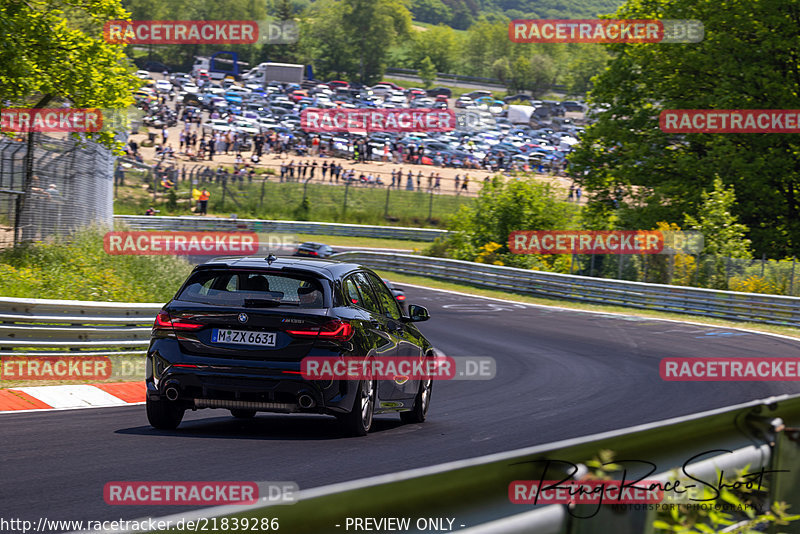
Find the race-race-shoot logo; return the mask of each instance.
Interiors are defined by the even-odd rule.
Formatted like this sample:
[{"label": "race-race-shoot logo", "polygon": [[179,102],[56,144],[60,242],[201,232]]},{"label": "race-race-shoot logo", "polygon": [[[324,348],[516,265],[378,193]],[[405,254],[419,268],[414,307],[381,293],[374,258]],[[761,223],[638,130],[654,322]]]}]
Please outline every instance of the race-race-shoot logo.
[{"label": "race-race-shoot logo", "polygon": [[253,21],[135,21],[113,20],[105,23],[104,28],[104,38],[106,42],[113,44],[255,44],[259,38],[259,25]]},{"label": "race-race-shoot logo", "polygon": [[95,108],[5,108],[0,111],[0,130],[7,132],[25,133],[34,132],[90,133],[100,131],[103,126],[103,117],[101,111]]},{"label": "race-race-shoot logo", "polygon": [[535,19],[531,20],[513,20],[509,26],[509,37],[512,42],[519,43],[688,43],[701,42],[704,37],[704,27],[701,21],[673,19],[667,20],[643,19],[638,20],[594,19]]},{"label": "race-race-shoot logo", "polygon": [[670,133],[800,133],[800,110],[695,110],[663,110],[659,117],[659,124],[662,131]]},{"label": "race-race-shoot logo", "polygon": [[662,501],[664,495],[659,481],[640,481],[635,484],[616,480],[518,480],[511,483],[508,489],[510,502],[517,504],[609,504],[658,503]]},{"label": "race-race-shoot logo", "polygon": [[259,243],[258,234],[251,232],[207,232],[135,231],[127,232],[106,232],[103,241],[105,252],[112,255],[199,255],[256,254],[259,249]]},{"label": "race-race-shoot logo", "polygon": [[307,108],[301,111],[301,128],[307,131],[317,132],[340,131],[399,132],[436,132],[451,131],[455,129],[456,125],[455,113],[451,110],[411,109],[325,109]]}]

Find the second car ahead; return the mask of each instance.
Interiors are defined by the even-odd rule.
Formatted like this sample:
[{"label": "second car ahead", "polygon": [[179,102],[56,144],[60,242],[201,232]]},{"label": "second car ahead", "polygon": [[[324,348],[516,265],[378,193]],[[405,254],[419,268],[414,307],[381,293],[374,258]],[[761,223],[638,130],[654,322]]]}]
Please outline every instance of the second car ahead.
[{"label": "second car ahead", "polygon": [[306,242],[299,245],[297,250],[294,254],[294,256],[299,256],[324,259],[330,257],[334,252],[331,246],[325,244],[313,242]]}]

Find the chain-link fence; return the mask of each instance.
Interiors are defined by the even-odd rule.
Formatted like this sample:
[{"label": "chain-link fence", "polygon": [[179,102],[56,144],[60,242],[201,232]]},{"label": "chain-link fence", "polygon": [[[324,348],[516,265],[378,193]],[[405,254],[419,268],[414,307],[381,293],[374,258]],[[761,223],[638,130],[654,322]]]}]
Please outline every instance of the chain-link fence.
[{"label": "chain-link fence", "polygon": [[76,228],[95,221],[111,225],[113,217],[113,157],[110,150],[94,143],[67,138],[55,138],[36,132],[16,139],[0,138],[0,248],[26,242],[42,240],[50,236],[65,235]]},{"label": "chain-link fence", "polygon": [[439,186],[429,170],[425,175],[415,171],[410,180],[406,172],[400,180],[396,175],[393,184],[391,173],[365,172],[358,171],[349,179],[344,172],[335,176],[329,172],[323,177],[321,169],[316,167],[313,179],[309,170],[304,177],[295,172],[293,176],[268,167],[260,174],[253,172],[232,173],[230,167],[212,167],[192,163],[181,166],[163,162],[149,171],[140,172],[132,167],[127,170],[126,185],[146,185],[148,195],[139,199],[134,210],[128,202],[120,212],[142,214],[151,207],[163,215],[191,214],[195,204],[191,195],[194,188],[207,188],[210,194],[209,209],[212,213],[235,214],[240,217],[284,219],[439,227],[463,204],[473,201],[478,184],[473,182],[470,189],[455,191],[453,180],[440,180]]}]

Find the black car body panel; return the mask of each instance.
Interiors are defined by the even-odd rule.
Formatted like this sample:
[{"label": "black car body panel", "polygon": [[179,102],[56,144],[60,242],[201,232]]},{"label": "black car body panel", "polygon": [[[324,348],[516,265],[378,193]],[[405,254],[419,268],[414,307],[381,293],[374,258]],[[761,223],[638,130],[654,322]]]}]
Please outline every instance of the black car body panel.
[{"label": "black car body panel", "polygon": [[[155,323],[147,355],[146,380],[148,402],[169,404],[183,410],[209,407],[255,411],[346,414],[354,408],[359,382],[352,380],[305,380],[300,372],[302,359],[309,356],[376,358],[395,356],[422,358],[433,356],[433,347],[411,321],[398,308],[393,294],[375,273],[359,265],[329,261],[288,258],[273,258],[220,258],[196,267],[172,300],[164,306]],[[375,413],[408,411],[413,408],[420,380],[378,380]]]}]

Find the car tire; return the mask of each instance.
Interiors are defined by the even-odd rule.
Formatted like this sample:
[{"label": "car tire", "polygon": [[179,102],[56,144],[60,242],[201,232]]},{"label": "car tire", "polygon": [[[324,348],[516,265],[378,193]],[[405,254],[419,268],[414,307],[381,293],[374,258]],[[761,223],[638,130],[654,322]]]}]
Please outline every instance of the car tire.
[{"label": "car tire", "polygon": [[414,402],[414,408],[410,411],[400,412],[401,421],[406,424],[419,423],[423,423],[426,419],[427,412],[429,407],[432,388],[432,379],[428,378],[420,381],[420,387]]},{"label": "car tire", "polygon": [[376,396],[376,385],[374,381],[370,380],[363,380],[359,382],[352,409],[349,413],[338,416],[339,420],[347,435],[355,437],[359,437],[366,436],[371,429],[374,416],[374,408]]},{"label": "car tire", "polygon": [[173,430],[177,428],[181,422],[185,411],[185,409],[171,402],[160,400],[153,400],[146,398],[146,412],[149,423],[155,428],[161,430]]},{"label": "car tire", "polygon": [[231,409],[230,411],[232,416],[238,419],[249,419],[253,418],[256,414],[256,410],[238,409]]}]

